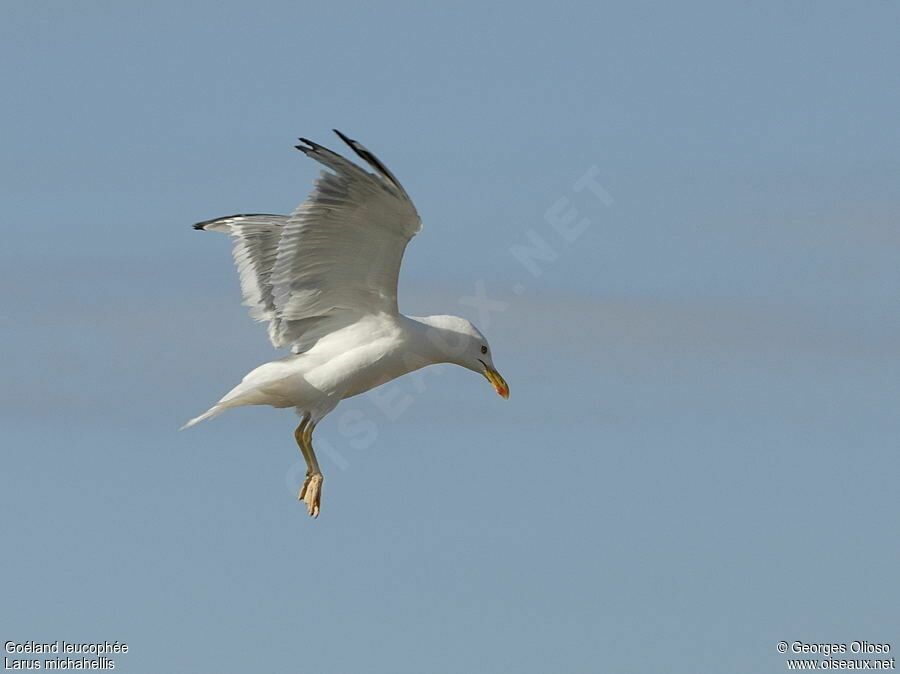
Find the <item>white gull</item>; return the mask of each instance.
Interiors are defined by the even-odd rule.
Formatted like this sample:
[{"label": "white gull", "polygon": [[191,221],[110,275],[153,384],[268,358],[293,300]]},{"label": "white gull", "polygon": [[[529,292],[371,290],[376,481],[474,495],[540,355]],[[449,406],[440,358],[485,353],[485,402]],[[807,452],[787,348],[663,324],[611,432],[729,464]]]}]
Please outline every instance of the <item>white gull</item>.
[{"label": "white gull", "polygon": [[392,173],[366,148],[335,130],[339,137],[375,171],[371,173],[317,143],[302,138],[298,149],[332,170],[322,172],[308,198],[289,216],[265,214],[234,215],[196,224],[195,229],[228,233],[234,242],[234,257],[245,302],[255,320],[268,322],[269,339],[276,348],[291,348],[291,355],[259,366],[206,412],[186,423],[186,428],[236,406],[255,405],[296,408],[302,419],[294,434],[309,469],[299,495],[314,518],[319,515],[323,477],[312,446],[313,428],[342,401],[427,365],[450,362],[484,375],[502,397],[508,398],[509,388],[494,366],[488,341],[470,321],[454,316],[406,317],[397,310],[397,283],[402,256],[409,240],[421,230],[421,221],[410,198]]}]

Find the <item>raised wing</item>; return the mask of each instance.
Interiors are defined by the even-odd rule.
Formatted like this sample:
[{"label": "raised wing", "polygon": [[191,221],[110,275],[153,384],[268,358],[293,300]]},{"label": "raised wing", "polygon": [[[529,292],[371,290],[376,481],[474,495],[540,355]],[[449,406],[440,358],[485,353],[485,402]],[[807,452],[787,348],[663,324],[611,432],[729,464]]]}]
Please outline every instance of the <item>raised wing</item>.
[{"label": "raised wing", "polygon": [[234,242],[233,255],[238,271],[245,305],[250,307],[250,316],[259,321],[277,321],[277,309],[275,305],[270,278],[284,224],[288,222],[290,216],[267,214],[242,214],[224,217],[195,224],[194,229],[228,233]]},{"label": "raised wing", "polygon": [[376,171],[371,173],[322,146],[302,138],[297,148],[334,172],[323,171],[306,201],[289,216],[257,215],[234,216],[195,225],[199,229],[229,232],[235,242],[234,257],[239,271],[243,294],[254,318],[269,321],[269,337],[276,347],[290,346],[296,353],[308,349],[319,338],[369,313],[397,313],[397,284],[402,256],[408,241],[421,229],[420,218],[402,186],[380,161],[360,144],[336,132],[350,147]]}]

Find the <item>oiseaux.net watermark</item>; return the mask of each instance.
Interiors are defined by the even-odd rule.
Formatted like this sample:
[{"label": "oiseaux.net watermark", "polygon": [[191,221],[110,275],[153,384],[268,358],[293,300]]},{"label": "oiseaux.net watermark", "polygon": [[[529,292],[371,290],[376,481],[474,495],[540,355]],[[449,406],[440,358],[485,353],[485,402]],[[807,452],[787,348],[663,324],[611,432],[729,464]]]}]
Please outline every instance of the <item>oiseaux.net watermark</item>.
[{"label": "oiseaux.net watermark", "polygon": [[870,642],[866,640],[856,640],[848,642],[810,642],[799,640],[790,641],[782,640],[776,644],[777,652],[786,656],[786,669],[791,670],[896,670],[895,658],[891,656],[891,644],[884,642]]}]

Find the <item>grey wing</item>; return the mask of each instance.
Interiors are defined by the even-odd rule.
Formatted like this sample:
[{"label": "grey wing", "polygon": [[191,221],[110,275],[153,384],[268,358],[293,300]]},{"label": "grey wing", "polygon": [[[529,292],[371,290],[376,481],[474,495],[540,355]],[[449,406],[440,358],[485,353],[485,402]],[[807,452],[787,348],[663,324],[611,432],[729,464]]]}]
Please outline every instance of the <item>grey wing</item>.
[{"label": "grey wing", "polygon": [[234,258],[238,268],[245,301],[254,319],[269,322],[269,337],[275,347],[291,347],[296,353],[307,349],[321,337],[355,321],[367,313],[397,313],[397,282],[403,253],[409,240],[421,229],[421,222],[409,197],[392,174],[363,146],[337,132],[376,172],[370,173],[321,145],[302,139],[305,145],[296,147],[334,172],[323,171],[306,201],[289,216],[261,214],[231,216],[194,225],[197,229],[228,232],[235,244]]},{"label": "grey wing", "polygon": [[272,276],[283,228],[291,216],[268,214],[241,214],[224,217],[195,224],[193,229],[227,233],[234,243],[233,256],[238,272],[244,303],[254,321],[268,322],[268,336],[273,345],[278,348],[290,346],[301,347],[312,343],[322,334],[315,327],[321,327],[324,321],[316,317],[308,317],[292,320],[283,318],[275,299]]},{"label": "grey wing", "polygon": [[258,321],[268,321],[270,336],[278,329],[279,320],[271,283],[271,274],[277,254],[277,250],[283,227],[289,221],[289,216],[270,214],[239,214],[202,222],[194,225],[194,229],[227,233],[234,243],[233,256],[238,272],[245,305],[249,307],[251,317]]},{"label": "grey wing", "polygon": [[[321,336],[359,319],[363,315],[377,313],[397,313],[397,283],[403,254],[408,242],[421,228],[421,222],[413,204],[397,181],[380,163],[372,164],[378,173],[370,173],[321,145],[301,138],[304,144],[296,147],[332,170],[322,172],[306,201],[297,208],[283,228],[271,281],[278,313],[282,320],[277,338],[282,345],[291,344],[296,352],[303,350]],[[364,152],[375,161],[374,157],[358,144],[346,139],[357,153]]]}]

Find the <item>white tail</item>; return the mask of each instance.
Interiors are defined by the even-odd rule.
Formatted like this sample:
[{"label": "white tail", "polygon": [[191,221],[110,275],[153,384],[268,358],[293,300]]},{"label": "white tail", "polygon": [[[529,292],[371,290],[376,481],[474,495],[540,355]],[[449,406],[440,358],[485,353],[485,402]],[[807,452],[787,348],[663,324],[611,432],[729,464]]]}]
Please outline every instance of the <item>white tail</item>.
[{"label": "white tail", "polygon": [[226,410],[230,406],[221,406],[217,404],[204,413],[190,420],[178,430],[183,430],[192,426],[200,422],[218,415]]}]

